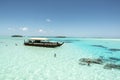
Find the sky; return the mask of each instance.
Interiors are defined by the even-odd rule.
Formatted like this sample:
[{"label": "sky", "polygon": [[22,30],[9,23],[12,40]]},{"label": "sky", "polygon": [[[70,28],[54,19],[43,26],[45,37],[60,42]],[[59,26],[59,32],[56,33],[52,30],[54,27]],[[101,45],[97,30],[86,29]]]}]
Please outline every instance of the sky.
[{"label": "sky", "polygon": [[17,34],[21,35],[38,36],[68,36],[87,37],[120,37],[120,0],[0,0],[0,35],[10,35]]}]

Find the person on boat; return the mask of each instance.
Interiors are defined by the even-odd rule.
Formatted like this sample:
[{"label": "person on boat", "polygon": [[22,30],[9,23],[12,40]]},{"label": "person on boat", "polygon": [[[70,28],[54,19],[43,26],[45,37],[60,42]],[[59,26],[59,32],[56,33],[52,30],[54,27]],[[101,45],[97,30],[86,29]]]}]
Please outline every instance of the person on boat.
[{"label": "person on boat", "polygon": [[27,42],[32,43],[32,41],[30,40]]}]

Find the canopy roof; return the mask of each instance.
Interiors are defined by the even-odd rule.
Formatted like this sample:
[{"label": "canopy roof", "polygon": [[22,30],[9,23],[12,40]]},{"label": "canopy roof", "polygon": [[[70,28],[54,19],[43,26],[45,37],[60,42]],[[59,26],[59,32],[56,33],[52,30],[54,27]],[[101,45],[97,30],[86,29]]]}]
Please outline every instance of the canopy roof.
[{"label": "canopy roof", "polygon": [[48,40],[48,38],[31,38],[28,40]]}]

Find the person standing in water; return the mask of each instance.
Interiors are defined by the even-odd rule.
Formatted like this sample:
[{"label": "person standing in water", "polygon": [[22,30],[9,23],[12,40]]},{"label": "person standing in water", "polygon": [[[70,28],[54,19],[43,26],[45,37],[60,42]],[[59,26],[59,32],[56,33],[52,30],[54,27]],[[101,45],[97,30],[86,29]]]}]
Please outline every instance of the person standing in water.
[{"label": "person standing in water", "polygon": [[56,57],[56,54],[54,54],[54,57]]},{"label": "person standing in water", "polygon": [[14,44],[17,46],[17,43]]},{"label": "person standing in water", "polygon": [[88,59],[87,64],[88,62],[88,66],[90,66],[90,61]]}]

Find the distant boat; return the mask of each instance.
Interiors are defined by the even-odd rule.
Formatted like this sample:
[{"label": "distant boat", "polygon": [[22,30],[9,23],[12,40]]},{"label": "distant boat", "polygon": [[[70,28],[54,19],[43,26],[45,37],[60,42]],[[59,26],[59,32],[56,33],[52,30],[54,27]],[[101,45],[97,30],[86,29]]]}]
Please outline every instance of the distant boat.
[{"label": "distant boat", "polygon": [[45,38],[30,38],[30,40],[29,38],[27,42],[25,41],[24,40],[24,45],[27,46],[32,46],[45,47],[50,47],[55,48],[53,47],[58,47],[64,44],[64,42],[60,43],[61,42],[51,42],[47,40],[49,39]]}]

